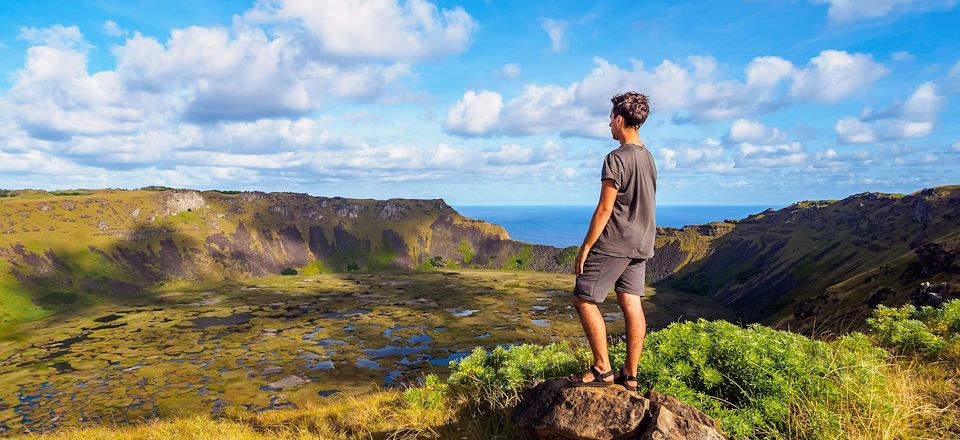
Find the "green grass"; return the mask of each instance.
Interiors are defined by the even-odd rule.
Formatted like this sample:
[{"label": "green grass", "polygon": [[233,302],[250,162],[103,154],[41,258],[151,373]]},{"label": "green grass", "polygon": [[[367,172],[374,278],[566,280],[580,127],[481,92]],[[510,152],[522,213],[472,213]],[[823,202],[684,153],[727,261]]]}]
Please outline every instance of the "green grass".
[{"label": "green grass", "polygon": [[0,276],[0,335],[9,326],[16,323],[37,320],[51,315],[53,311],[45,309],[33,303],[30,293],[23,288],[20,284],[12,280]]}]

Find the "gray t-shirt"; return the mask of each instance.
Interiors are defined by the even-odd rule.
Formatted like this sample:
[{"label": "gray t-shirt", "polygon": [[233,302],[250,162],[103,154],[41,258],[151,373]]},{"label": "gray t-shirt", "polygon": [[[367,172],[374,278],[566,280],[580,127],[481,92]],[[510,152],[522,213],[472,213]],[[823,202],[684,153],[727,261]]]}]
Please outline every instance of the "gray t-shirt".
[{"label": "gray t-shirt", "polygon": [[655,198],[657,173],[653,157],[647,148],[632,144],[625,144],[610,152],[605,158],[600,179],[611,179],[618,190],[618,193],[610,219],[592,249],[599,253],[617,257],[648,259],[654,255],[654,249],[656,229],[655,212]]}]

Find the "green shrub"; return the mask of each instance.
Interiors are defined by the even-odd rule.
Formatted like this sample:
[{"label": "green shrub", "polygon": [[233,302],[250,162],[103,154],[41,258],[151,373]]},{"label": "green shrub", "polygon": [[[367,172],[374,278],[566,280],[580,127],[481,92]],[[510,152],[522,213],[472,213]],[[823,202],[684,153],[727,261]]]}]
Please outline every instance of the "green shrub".
[{"label": "green shrub", "polygon": [[348,272],[352,272],[359,271],[360,267],[358,263],[354,262],[351,262],[347,264],[346,269]]},{"label": "green shrub", "polygon": [[414,408],[431,409],[438,409],[444,407],[445,397],[448,392],[448,385],[444,383],[434,374],[430,374],[425,377],[424,386],[410,388],[405,391],[403,396],[407,404]]},{"label": "green shrub", "polygon": [[512,255],[506,260],[502,266],[502,269],[509,270],[529,270],[533,259],[533,251],[532,246],[526,245],[517,253]]},{"label": "green shrub", "polygon": [[321,260],[313,260],[305,265],[299,269],[299,272],[304,275],[314,275],[318,274],[329,273],[330,271]]},{"label": "green shrub", "polygon": [[[801,335],[756,325],[743,328],[727,322],[700,320],[696,322],[674,323],[665,329],[648,335],[638,371],[641,390],[652,389],[672,395],[695,406],[717,420],[726,432],[738,438],[835,438],[843,436],[851,415],[868,414],[872,417],[890,418],[894,409],[884,403],[891,399],[883,371],[886,353],[863,334],[855,333],[829,343],[811,340]],[[562,376],[586,368],[590,362],[589,352],[558,343],[545,346],[522,345],[508,349],[498,347],[489,353],[479,348],[461,361],[451,363],[450,393],[471,399],[486,409],[504,408],[515,404],[525,385],[531,380]],[[620,342],[609,349],[614,370],[621,368],[625,358],[625,344]]]},{"label": "green shrub", "polygon": [[[816,408],[791,408],[792,404],[803,397],[817,401],[827,400],[831,394],[836,395],[838,386],[836,372],[831,369],[831,348],[825,343],[808,339],[800,335],[755,325],[744,328],[722,321],[709,322],[701,320],[695,322],[675,323],[662,331],[653,333],[647,338],[638,371],[640,387],[667,393],[692,404],[718,420],[726,431],[738,437],[775,436],[786,433],[788,429],[786,422],[792,410],[813,413]],[[625,354],[621,344],[615,347],[615,366],[622,365]],[[839,430],[839,426],[821,427],[825,436]],[[817,423],[830,425],[820,417]],[[816,414],[806,414],[809,418],[817,419]]]},{"label": "green shrub", "polygon": [[569,374],[587,365],[586,357],[583,352],[575,352],[565,342],[546,345],[524,344],[510,348],[498,347],[489,353],[479,346],[470,355],[459,361],[451,362],[451,374],[448,380],[453,393],[466,396],[477,396],[480,404],[490,408],[504,408],[515,404],[526,384],[531,380],[542,379]]},{"label": "green shrub", "polygon": [[297,275],[298,273],[298,271],[296,269],[292,268],[286,268],[282,270],[280,274],[283,275]]},{"label": "green shrub", "polygon": [[580,248],[577,246],[570,246],[565,248],[564,248],[553,257],[555,262],[562,267],[569,267],[572,269]]},{"label": "green shrub", "polygon": [[900,354],[913,354],[933,359],[941,356],[946,351],[955,352],[957,347],[949,347],[958,343],[960,332],[960,300],[952,300],[939,307],[924,306],[918,309],[910,304],[895,308],[880,305],[875,308],[872,317],[866,320],[878,344],[891,349]]},{"label": "green shrub", "polygon": [[475,254],[474,251],[470,245],[465,239],[461,239],[460,244],[457,250],[461,255],[463,263],[467,265],[471,262]]}]

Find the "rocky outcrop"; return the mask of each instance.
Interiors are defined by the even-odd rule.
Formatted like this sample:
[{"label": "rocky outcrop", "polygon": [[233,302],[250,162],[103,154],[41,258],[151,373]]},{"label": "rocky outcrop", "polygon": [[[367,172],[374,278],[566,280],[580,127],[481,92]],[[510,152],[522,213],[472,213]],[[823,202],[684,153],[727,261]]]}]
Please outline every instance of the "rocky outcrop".
[{"label": "rocky outcrop", "polygon": [[165,193],[164,213],[167,215],[174,215],[189,210],[198,209],[205,206],[205,200],[197,191],[170,191]]},{"label": "rocky outcrop", "polygon": [[950,284],[946,282],[935,283],[927,282],[922,282],[911,294],[911,300],[914,306],[919,307],[927,306],[938,307],[944,303],[960,296],[952,290]]},{"label": "rocky outcrop", "polygon": [[607,387],[568,387],[565,379],[553,379],[544,382],[536,383],[526,390],[521,401],[512,413],[511,421],[524,438],[533,439],[611,440],[618,439],[678,439],[718,440],[725,439],[713,420],[695,408],[672,397],[651,390],[643,395],[628,391],[619,385]]}]

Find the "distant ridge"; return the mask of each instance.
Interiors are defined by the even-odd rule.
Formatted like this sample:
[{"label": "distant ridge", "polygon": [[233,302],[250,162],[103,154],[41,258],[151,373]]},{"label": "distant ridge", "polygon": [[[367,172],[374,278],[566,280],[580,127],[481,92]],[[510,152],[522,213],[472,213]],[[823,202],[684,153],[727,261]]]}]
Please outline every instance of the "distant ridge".
[{"label": "distant ridge", "polygon": [[[0,190],[0,289],[0,324],[29,320],[105,298],[135,298],[159,283],[276,275],[287,268],[308,272],[398,268],[469,267],[570,272],[576,250],[513,241],[502,227],[464,217],[442,200],[401,199],[379,200],[311,196],[307,194],[193,190],[149,187],[137,190],[89,189],[50,192],[37,190]],[[743,319],[803,330],[856,326],[876,303],[903,304],[921,281],[959,283],[955,258],[960,248],[960,186],[943,186],[908,194],[861,193],[836,201],[801,201],[779,210],[769,210],[741,219],[675,228],[658,228],[656,256],[648,263],[648,281],[660,288],[673,288],[704,295],[740,313]]]}]

